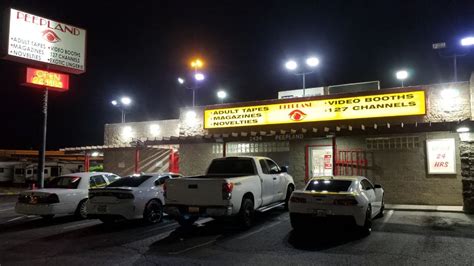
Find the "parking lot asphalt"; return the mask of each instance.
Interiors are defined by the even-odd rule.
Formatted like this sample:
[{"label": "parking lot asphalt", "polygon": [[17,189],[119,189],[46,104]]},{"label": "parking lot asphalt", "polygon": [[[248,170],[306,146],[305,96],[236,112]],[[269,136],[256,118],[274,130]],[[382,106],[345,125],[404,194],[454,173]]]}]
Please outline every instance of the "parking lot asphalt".
[{"label": "parking lot asphalt", "polygon": [[319,265],[323,264],[336,265],[360,264],[379,265],[383,264],[438,265],[442,264],[473,265],[474,259],[474,216],[461,213],[403,211],[387,210],[385,216],[374,221],[372,234],[367,237],[361,237],[353,232],[353,228],[334,228],[329,225],[321,225],[310,227],[303,233],[296,234],[291,228],[288,213],[281,209],[275,209],[259,215],[255,226],[248,230],[243,230],[234,224],[227,221],[216,221],[209,218],[199,220],[198,225],[188,229],[181,227],[171,220],[165,219],[160,225],[147,225],[137,222],[129,222],[113,225],[106,225],[97,220],[79,220],[69,216],[58,217],[49,222],[34,216],[17,215],[13,210],[15,197],[0,199],[0,265],[7,265],[185,265],[189,264],[208,265],[220,264],[233,265]]}]

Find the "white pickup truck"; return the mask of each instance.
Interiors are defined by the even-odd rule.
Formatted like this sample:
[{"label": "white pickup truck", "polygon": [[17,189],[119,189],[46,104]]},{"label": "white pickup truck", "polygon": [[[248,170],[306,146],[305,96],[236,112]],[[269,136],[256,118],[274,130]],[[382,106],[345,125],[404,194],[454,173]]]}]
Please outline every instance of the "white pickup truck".
[{"label": "white pickup truck", "polygon": [[236,216],[244,227],[251,227],[255,211],[264,211],[284,204],[287,208],[289,199],[295,187],[293,179],[287,172],[286,167],[280,167],[271,159],[264,157],[239,156],[214,159],[208,168],[207,174],[203,176],[197,176],[168,180],[165,184],[165,212],[178,221],[181,226],[190,226],[200,217],[223,217]]}]

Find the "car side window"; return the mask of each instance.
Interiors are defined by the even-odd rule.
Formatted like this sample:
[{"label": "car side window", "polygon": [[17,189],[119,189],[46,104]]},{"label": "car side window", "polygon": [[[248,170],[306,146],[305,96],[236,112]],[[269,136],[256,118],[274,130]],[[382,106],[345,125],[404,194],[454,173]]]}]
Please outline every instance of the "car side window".
[{"label": "car side window", "polygon": [[278,165],[274,162],[270,160],[266,160],[266,162],[269,168],[271,174],[273,174],[280,173],[281,171],[281,170]]},{"label": "car side window", "polygon": [[170,176],[165,176],[158,178],[155,182],[155,186],[163,185],[166,181],[166,180],[170,179]]},{"label": "car side window", "polygon": [[120,178],[119,176],[111,174],[107,174],[109,175],[106,175],[107,180],[108,178],[109,183],[111,183],[115,181]]},{"label": "car side window", "polygon": [[269,169],[267,164],[265,160],[264,159],[260,159],[262,160],[259,160],[260,165],[262,169],[262,172],[265,174],[270,174],[270,169]]},{"label": "car side window", "polygon": [[107,184],[103,176],[101,175],[95,175],[97,176],[92,176],[90,179],[90,188],[102,188],[106,186]]},{"label": "car side window", "polygon": [[364,179],[364,180],[361,181],[362,188],[365,190],[369,190],[374,188],[373,187],[370,182]]}]

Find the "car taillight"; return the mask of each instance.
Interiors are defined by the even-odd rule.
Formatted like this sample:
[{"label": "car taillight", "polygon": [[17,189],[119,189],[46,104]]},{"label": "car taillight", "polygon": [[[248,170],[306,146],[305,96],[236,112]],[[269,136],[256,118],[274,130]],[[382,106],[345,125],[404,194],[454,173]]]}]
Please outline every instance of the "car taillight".
[{"label": "car taillight", "polygon": [[296,203],[306,203],[306,198],[300,197],[294,197],[296,196],[290,198],[290,200],[291,202]]},{"label": "car taillight", "polygon": [[353,199],[335,199],[333,203],[336,205],[340,205],[347,206],[356,205],[358,204],[357,200]]},{"label": "car taillight", "polygon": [[116,198],[121,199],[133,199],[134,197],[134,195],[130,193],[117,193],[115,194]]},{"label": "car taillight", "polygon": [[231,199],[232,195],[233,185],[233,183],[227,183],[227,182],[222,184],[222,197],[224,200],[228,200]]},{"label": "car taillight", "polygon": [[57,194],[49,194],[44,200],[40,200],[37,202],[42,203],[46,203],[50,204],[55,203],[59,203],[59,196],[58,198]]}]

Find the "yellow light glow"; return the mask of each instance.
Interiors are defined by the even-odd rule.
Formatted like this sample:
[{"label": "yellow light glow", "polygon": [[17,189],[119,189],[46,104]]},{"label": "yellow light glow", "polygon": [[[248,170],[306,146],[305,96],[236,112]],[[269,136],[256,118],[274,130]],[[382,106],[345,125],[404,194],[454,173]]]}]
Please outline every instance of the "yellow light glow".
[{"label": "yellow light glow", "polygon": [[204,64],[202,60],[198,59],[195,59],[195,60],[191,62],[191,67],[196,68],[202,68]]},{"label": "yellow light glow", "polygon": [[413,115],[424,115],[426,111],[425,108],[425,92],[421,90],[417,91],[413,91],[396,93],[378,94],[362,96],[304,101],[253,106],[246,106],[218,109],[210,109],[204,111],[205,128],[222,128],[282,124],[325,121],[332,121],[350,119],[404,116]]}]

